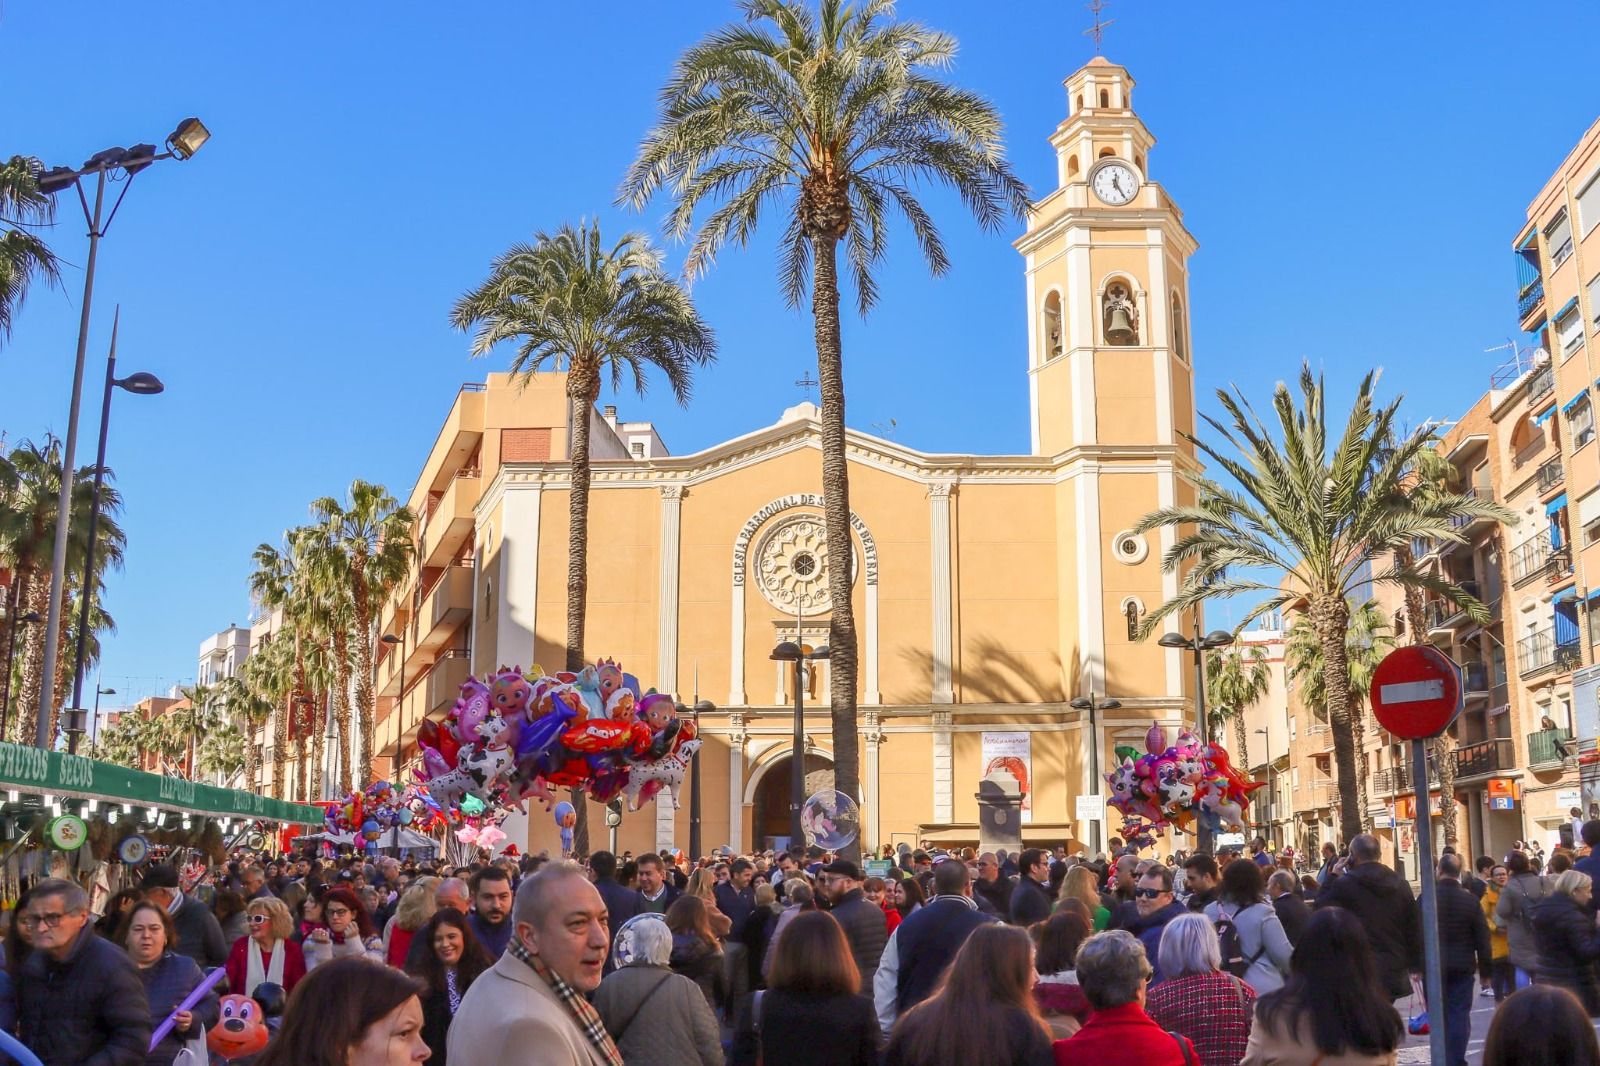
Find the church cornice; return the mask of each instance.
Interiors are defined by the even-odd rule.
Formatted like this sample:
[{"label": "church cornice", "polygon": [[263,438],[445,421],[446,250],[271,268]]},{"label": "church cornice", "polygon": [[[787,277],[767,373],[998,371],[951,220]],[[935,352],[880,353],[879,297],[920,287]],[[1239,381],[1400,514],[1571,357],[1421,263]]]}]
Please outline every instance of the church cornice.
[{"label": "church cornice", "polygon": [[[1067,229],[1077,227],[1092,230],[1122,230],[1142,228],[1160,228],[1175,250],[1186,258],[1198,251],[1198,241],[1183,225],[1181,212],[1159,185],[1154,185],[1165,206],[1159,207],[1119,208],[1053,204],[1075,186],[1062,187],[1034,205],[1031,216],[1034,227],[1013,242],[1013,246],[1024,255],[1032,254]],[[1041,224],[1040,219],[1049,214],[1051,209],[1060,211],[1049,221]]]}]

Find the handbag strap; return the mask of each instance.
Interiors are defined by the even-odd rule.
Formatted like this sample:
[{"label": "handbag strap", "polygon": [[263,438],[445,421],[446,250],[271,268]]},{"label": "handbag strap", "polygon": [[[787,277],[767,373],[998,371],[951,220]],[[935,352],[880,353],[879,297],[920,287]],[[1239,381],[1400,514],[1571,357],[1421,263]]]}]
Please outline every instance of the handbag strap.
[{"label": "handbag strap", "polygon": [[650,1000],[674,975],[671,971],[661,975],[661,976],[640,1001],[626,1021],[616,1032],[611,1035],[614,1042],[620,1044],[625,1034]]},{"label": "handbag strap", "polygon": [[1197,1066],[1194,1055],[1188,1042],[1179,1034],[1176,1031],[1168,1030],[1168,1034],[1176,1041],[1183,1056],[1185,1066]]}]

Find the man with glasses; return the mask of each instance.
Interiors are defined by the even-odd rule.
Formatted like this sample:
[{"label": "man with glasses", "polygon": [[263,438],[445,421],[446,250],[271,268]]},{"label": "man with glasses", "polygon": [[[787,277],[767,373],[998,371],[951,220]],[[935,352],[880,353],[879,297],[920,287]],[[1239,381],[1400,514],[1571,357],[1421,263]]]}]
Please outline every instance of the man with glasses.
[{"label": "man with glasses", "polygon": [[972,884],[972,894],[982,910],[995,915],[1003,921],[1009,921],[1011,896],[1015,886],[1014,879],[1002,876],[998,860],[994,852],[983,852],[977,858],[977,878]]},{"label": "man with glasses", "polygon": [[1128,929],[1144,946],[1153,975],[1151,983],[1158,984],[1163,978],[1159,968],[1158,953],[1162,933],[1166,925],[1174,918],[1186,912],[1186,907],[1175,898],[1172,870],[1158,863],[1153,863],[1139,876],[1134,894],[1138,917]]},{"label": "man with glasses", "polygon": [[1022,851],[1019,860],[1020,874],[1014,887],[1009,905],[1009,919],[1013,924],[1026,928],[1048,919],[1051,913],[1052,901],[1047,887],[1049,871],[1049,857],[1047,852],[1038,848],[1030,848]]},{"label": "man with glasses", "polygon": [[87,1064],[94,1066],[140,1066],[145,1062],[152,1030],[148,1002],[137,969],[126,951],[97,936],[90,918],[87,893],[73,881],[51,877],[34,886],[26,910],[17,918],[31,934],[33,950],[21,968],[17,988],[19,1034],[24,1044],[48,1066]]}]

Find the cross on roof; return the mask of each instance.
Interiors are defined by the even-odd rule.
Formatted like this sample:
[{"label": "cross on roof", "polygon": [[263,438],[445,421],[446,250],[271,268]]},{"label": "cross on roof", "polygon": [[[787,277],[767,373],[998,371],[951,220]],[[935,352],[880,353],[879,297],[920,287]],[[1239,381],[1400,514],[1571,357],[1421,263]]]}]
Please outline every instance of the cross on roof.
[{"label": "cross on roof", "polygon": [[794,385],[802,390],[803,394],[808,398],[813,390],[819,388],[819,382],[813,378],[808,370],[801,379],[795,380]]},{"label": "cross on roof", "polygon": [[1102,20],[1101,15],[1107,5],[1107,0],[1093,0],[1085,6],[1094,16],[1095,21],[1092,27],[1083,31],[1084,35],[1089,36],[1093,39],[1095,56],[1103,54],[1103,38],[1104,30],[1115,22],[1115,19]]}]

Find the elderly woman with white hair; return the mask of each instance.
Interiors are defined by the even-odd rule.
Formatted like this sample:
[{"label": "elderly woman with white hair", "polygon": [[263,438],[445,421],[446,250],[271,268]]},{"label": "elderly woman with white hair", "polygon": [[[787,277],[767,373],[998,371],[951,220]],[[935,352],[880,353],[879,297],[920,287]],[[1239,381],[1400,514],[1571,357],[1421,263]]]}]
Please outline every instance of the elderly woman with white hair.
[{"label": "elderly woman with white hair", "polygon": [[1552,893],[1532,907],[1531,914],[1537,949],[1541,983],[1560,985],[1575,994],[1591,1016],[1600,1015],[1600,991],[1597,987],[1594,966],[1600,959],[1600,934],[1591,915],[1593,885],[1590,876],[1575,869],[1562,872],[1554,881]]},{"label": "elderly woman with white hair", "polygon": [[645,915],[634,921],[628,928],[630,955],[619,968],[605,977],[593,997],[593,1004],[628,1066],[679,1066],[685,1064],[720,1066],[724,1060],[717,1022],[696,981],[669,969],[674,936],[660,915]]},{"label": "elderly woman with white hair", "polygon": [[1248,983],[1222,970],[1218,931],[1209,918],[1199,913],[1176,917],[1163,931],[1159,948],[1159,966],[1166,979],[1150,990],[1146,1004],[1147,1013],[1163,1028],[1184,1035],[1192,1041],[1200,1060],[1208,1066],[1237,1066],[1246,1054],[1256,993]]}]

